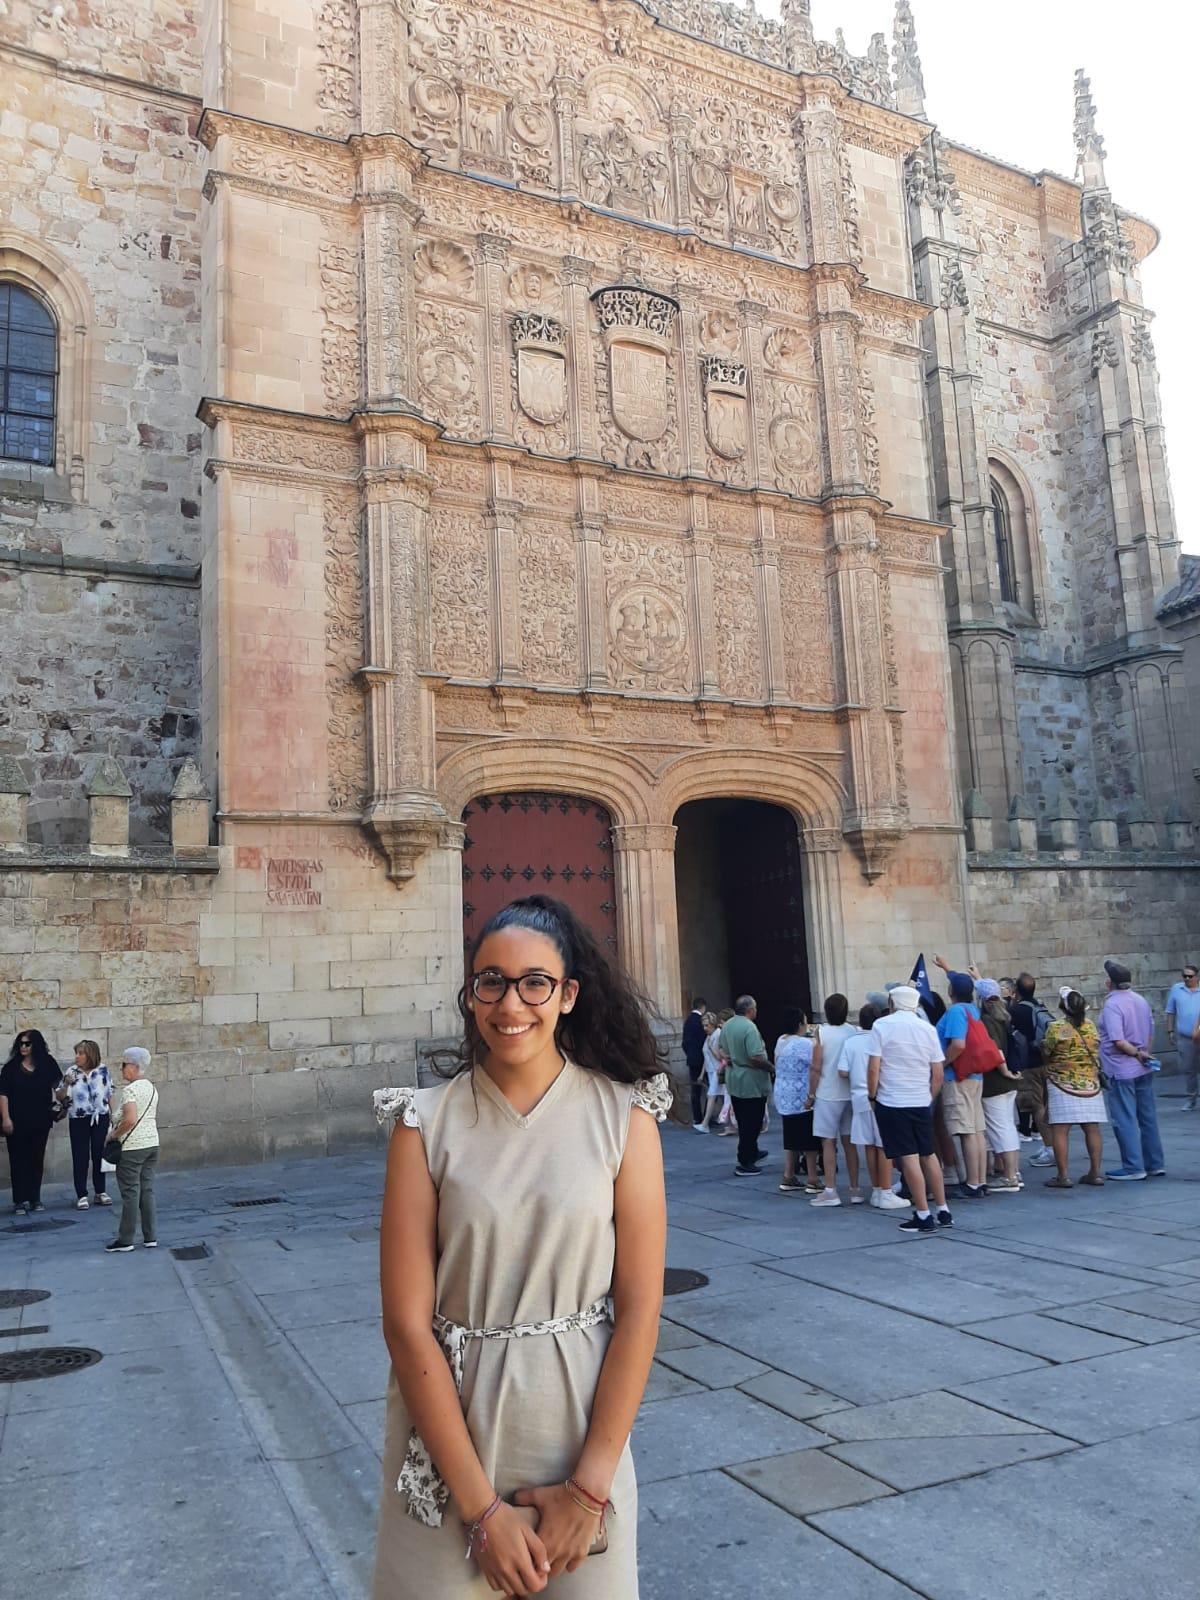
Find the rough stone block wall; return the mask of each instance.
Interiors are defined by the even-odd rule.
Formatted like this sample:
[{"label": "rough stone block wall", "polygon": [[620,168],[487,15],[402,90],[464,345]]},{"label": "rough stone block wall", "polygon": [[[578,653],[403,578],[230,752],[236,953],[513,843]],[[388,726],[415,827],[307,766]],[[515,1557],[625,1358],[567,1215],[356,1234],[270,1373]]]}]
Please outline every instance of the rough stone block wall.
[{"label": "rough stone block wall", "polygon": [[[0,21],[0,40],[13,39],[34,54],[7,58],[0,124],[0,210],[5,274],[43,263],[39,278],[60,320],[59,458],[54,469],[0,464],[0,601],[6,645],[0,660],[0,751],[25,759],[37,793],[30,822],[34,840],[64,845],[80,838],[82,810],[77,776],[91,754],[109,750],[124,763],[135,786],[134,838],[161,832],[162,806],[177,759],[196,750],[198,735],[198,593],[186,583],[199,560],[201,426],[196,419],[200,347],[199,164],[194,137],[199,60],[192,7],[165,0],[120,0],[99,8],[69,7],[66,32],[38,20],[49,11],[15,0]],[[136,584],[107,573],[107,564],[147,567]],[[119,74],[144,86],[73,76],[74,68]],[[156,585],[153,568],[166,566],[180,584]],[[62,564],[21,566],[26,553]],[[55,298],[56,265],[71,287]]]},{"label": "rough stone block wall", "polygon": [[181,759],[196,751],[199,739],[198,674],[199,588],[101,577],[81,572],[0,565],[0,625],[5,641],[0,677],[0,751],[19,755],[35,780],[29,815],[29,838],[35,844],[70,846],[85,842],[88,816],[82,778],[92,754],[116,754],[136,793],[131,829],[134,844],[165,840],[168,832],[168,798]]},{"label": "rough stone block wall", "polygon": [[1023,775],[1023,792],[1037,813],[1042,814],[1064,794],[1072,801],[1084,825],[1094,816],[1101,801],[1093,758],[1092,723],[1086,679],[1049,672],[1017,670],[1015,678]]},{"label": "rough stone block wall", "polygon": [[1175,868],[1067,866],[1047,861],[1025,870],[971,866],[968,875],[976,938],[974,958],[986,976],[1013,976],[1024,968],[1035,975],[1044,1002],[1055,1011],[1058,987],[1068,983],[1086,996],[1094,1019],[1105,994],[1103,960],[1112,957],[1130,967],[1135,985],[1155,1009],[1160,1046],[1164,1039],[1162,1016],[1166,995],[1185,959],[1194,959],[1197,934],[1195,906],[1200,884],[1200,867],[1192,860]]},{"label": "rough stone block wall", "polygon": [[[28,869],[0,872],[0,1039],[7,1045],[20,1027],[39,1027],[61,1063],[79,1037],[94,1037],[110,1064],[135,1043],[152,1051],[151,1078],[160,1089],[164,1163],[174,1166],[265,1158],[295,1151],[325,1154],[372,1135],[371,1091],[387,1083],[413,1082],[418,1043],[455,1033],[454,995],[461,980],[461,858],[458,851],[431,851],[403,892],[387,880],[379,857],[354,828],[242,828],[239,843],[219,848],[220,872]],[[62,1177],[70,1167],[66,1140],[53,1140],[54,1172]]]}]

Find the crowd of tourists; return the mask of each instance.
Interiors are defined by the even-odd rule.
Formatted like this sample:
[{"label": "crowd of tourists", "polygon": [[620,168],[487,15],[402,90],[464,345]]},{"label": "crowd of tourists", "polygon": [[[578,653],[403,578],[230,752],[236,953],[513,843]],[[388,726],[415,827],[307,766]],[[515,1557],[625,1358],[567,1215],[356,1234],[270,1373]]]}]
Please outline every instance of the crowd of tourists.
[{"label": "crowd of tourists", "polygon": [[[782,1127],[783,1165],[778,1187],[783,1194],[805,1195],[816,1209],[835,1208],[847,1203],[911,1213],[899,1226],[908,1235],[930,1234],[953,1223],[949,1199],[971,1202],[1023,1190],[1022,1145],[1032,1167],[1055,1170],[1042,1181],[1053,1191],[1165,1176],[1155,1094],[1154,1015],[1146,998],[1133,989],[1132,972],[1114,959],[1104,963],[1106,996],[1094,1022],[1084,995],[1069,984],[1058,989],[1053,1012],[1039,996],[1033,974],[992,980],[972,966],[958,971],[938,957],[948,991],[944,1000],[921,978],[869,993],[854,1014],[845,994],[827,996],[821,1022],[810,1021],[797,1007],[787,1011],[772,1054],[758,1027],[756,999],[742,994],[731,1009],[713,1014],[699,996],[685,1022],[682,1041],[691,1079],[693,1130],[737,1139],[736,1176],[758,1176],[769,1154],[761,1143],[772,1099]],[[1185,1109],[1196,1110],[1200,1062],[1200,972],[1189,962],[1168,995],[1165,1022],[1185,1076]],[[1072,1128],[1079,1128],[1087,1167],[1074,1180],[1070,1174]],[[1121,1161],[1104,1171],[1103,1125],[1111,1126]]]},{"label": "crowd of tourists", "polygon": [[[132,1252],[139,1219],[144,1247],[157,1247],[155,1184],[159,1139],[156,1116],[158,1092],[147,1076],[152,1057],[147,1050],[133,1046],[122,1053],[118,1089],[94,1039],[83,1039],[74,1045],[74,1060],[64,1073],[41,1032],[30,1027],[17,1033],[8,1059],[0,1070],[0,1122],[8,1152],[14,1216],[21,1218],[44,1211],[42,1188],[47,1145],[56,1123],[67,1121],[77,1211],[111,1207],[106,1175],[115,1171],[122,1207],[117,1237],[103,1247],[110,1253]],[[87,1198],[90,1173],[93,1198]]]}]

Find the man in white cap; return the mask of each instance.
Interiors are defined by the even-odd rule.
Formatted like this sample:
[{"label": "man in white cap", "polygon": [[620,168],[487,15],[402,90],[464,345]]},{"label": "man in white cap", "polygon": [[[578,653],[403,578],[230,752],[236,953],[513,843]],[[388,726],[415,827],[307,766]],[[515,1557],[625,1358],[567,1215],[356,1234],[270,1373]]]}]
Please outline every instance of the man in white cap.
[{"label": "man in white cap", "polygon": [[899,1227],[908,1236],[929,1236],[954,1222],[947,1205],[941,1167],[934,1153],[933,1102],[942,1085],[945,1065],[943,1049],[936,1031],[920,1013],[917,990],[904,984],[890,991],[891,1013],[875,1022],[871,1034],[871,1052],[868,1063],[868,1089],[886,1154],[901,1170],[913,1202],[913,1216]]}]

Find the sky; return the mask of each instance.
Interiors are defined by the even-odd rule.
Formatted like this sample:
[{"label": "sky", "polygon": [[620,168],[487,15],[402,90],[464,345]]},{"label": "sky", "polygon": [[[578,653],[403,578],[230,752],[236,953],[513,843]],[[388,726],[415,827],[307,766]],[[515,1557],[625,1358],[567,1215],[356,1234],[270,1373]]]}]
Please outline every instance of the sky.
[{"label": "sky", "polygon": [[[1194,280],[1200,264],[1200,206],[1182,154],[1193,147],[1192,97],[1200,88],[1190,69],[1200,54],[1200,25],[1191,6],[1176,0],[1140,0],[1136,6],[1111,0],[1006,0],[1002,7],[973,0],[912,0],[925,84],[927,113],[947,137],[1034,172],[1045,168],[1071,178],[1075,171],[1073,79],[1077,66],[1087,71],[1107,152],[1106,173],[1116,203],[1150,220],[1160,232],[1160,244],[1141,267],[1145,304],[1156,316],[1153,324],[1177,524],[1186,551],[1200,552],[1200,323],[1195,312]],[[831,40],[840,25],[852,53],[864,54],[872,32],[883,31],[892,45],[893,0],[813,0],[816,36]],[[758,0],[760,12],[778,16],[778,0]],[[1165,69],[1172,61],[1180,65],[1179,77]]]}]

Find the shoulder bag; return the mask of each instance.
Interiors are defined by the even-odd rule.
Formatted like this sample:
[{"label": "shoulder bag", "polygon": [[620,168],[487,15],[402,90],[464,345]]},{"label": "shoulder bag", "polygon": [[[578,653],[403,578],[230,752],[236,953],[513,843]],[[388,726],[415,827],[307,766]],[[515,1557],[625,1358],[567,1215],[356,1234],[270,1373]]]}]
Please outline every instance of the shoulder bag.
[{"label": "shoulder bag", "polygon": [[[119,1162],[124,1146],[124,1139],[114,1134],[106,1140],[103,1150],[103,1158],[115,1167]],[[144,1117],[156,1102],[158,1094],[157,1088],[153,1088],[151,1099],[125,1138],[131,1137]]]}]

